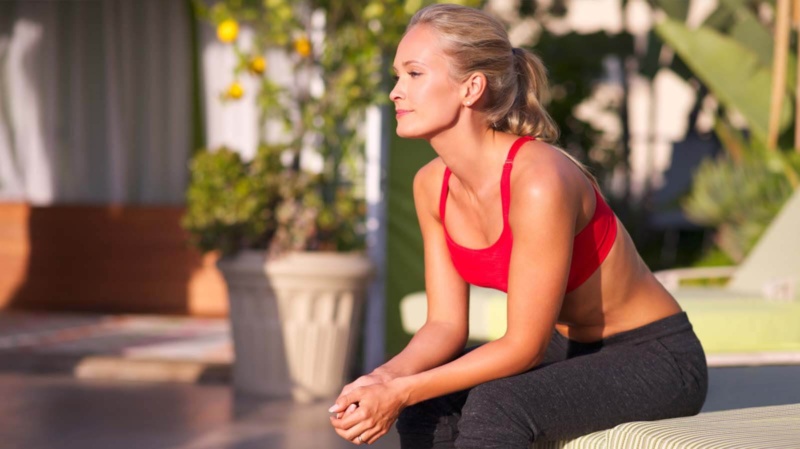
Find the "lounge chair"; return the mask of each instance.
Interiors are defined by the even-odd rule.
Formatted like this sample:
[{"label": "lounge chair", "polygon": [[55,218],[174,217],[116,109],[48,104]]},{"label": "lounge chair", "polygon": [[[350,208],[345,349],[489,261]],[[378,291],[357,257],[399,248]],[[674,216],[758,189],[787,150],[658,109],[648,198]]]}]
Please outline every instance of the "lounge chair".
[{"label": "lounge chair", "polygon": [[[779,363],[800,363],[800,188],[789,199],[743,262],[737,267],[675,269],[656,272],[656,276],[676,298],[689,316],[708,355],[710,364],[717,366],[728,365]],[[683,281],[704,278],[730,278],[725,285],[717,287],[696,287],[680,285]]]}]

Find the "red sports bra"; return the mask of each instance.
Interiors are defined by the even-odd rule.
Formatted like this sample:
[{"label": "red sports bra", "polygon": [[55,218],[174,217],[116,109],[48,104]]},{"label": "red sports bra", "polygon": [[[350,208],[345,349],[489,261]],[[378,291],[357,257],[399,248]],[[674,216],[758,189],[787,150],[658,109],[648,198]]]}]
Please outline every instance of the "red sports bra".
[{"label": "red sports bra", "polygon": [[[457,244],[449,235],[444,224],[447,197],[449,192],[449,180],[451,173],[448,167],[445,170],[440,202],[440,215],[452,261],[456,269],[463,279],[471,284],[492,288],[507,292],[509,267],[513,237],[508,221],[508,216],[510,201],[510,175],[516,153],[523,144],[534,139],[528,135],[516,140],[509,151],[503,170],[501,181],[501,192],[503,216],[503,230],[498,240],[490,246],[482,249],[470,249]],[[590,222],[574,237],[572,260],[566,289],[569,293],[585,282],[598,268],[611,250],[617,233],[616,219],[612,211],[595,188],[596,208]]]}]

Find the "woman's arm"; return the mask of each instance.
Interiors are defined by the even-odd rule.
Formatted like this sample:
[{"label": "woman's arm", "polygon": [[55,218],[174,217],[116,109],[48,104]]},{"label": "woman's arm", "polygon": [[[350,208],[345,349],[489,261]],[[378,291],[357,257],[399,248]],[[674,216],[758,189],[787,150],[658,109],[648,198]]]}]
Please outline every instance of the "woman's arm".
[{"label": "woman's arm", "polygon": [[423,167],[416,175],[414,181],[414,200],[423,240],[426,294],[428,307],[426,321],[402,352],[376,370],[393,378],[413,375],[441,365],[452,360],[462,352],[466,343],[468,334],[468,284],[460,277],[452,263],[444,236],[444,232],[438,210],[444,164],[437,160]]},{"label": "woman's arm", "polygon": [[419,373],[450,361],[463,351],[468,336],[468,286],[455,269],[451,262],[439,216],[439,197],[444,167],[440,160],[435,160],[420,169],[414,179],[413,188],[415,207],[423,239],[424,251],[425,283],[428,302],[427,322],[422,326],[403,350],[393,358],[369,374],[358,379],[344,388],[341,394],[346,394],[358,387],[378,383],[387,382],[393,379]]},{"label": "woman's arm", "polygon": [[512,200],[510,222],[514,238],[509,275],[508,308],[508,324],[505,336],[486,344],[451,362],[428,370],[400,377],[373,389],[367,388],[358,389],[339,399],[337,403],[359,403],[359,409],[342,419],[341,428],[347,429],[369,416],[380,423],[382,415],[388,421],[392,415],[391,407],[402,408],[431,398],[466,389],[488,381],[517,374],[529,370],[539,363],[552,333],[563,299],[570,265],[575,226],[580,200],[579,187],[569,182],[556,170],[539,170],[519,177],[519,182],[512,184]]},{"label": "woman's arm", "polygon": [[415,375],[398,378],[394,381],[408,405],[445,394],[469,388],[488,381],[521,373],[534,367],[540,362],[549,341],[561,307],[570,266],[575,227],[580,195],[578,189],[566,182],[555,169],[549,172],[526,175],[513,190],[510,221],[514,239],[509,271],[507,330],[503,337],[483,345],[451,363]]}]

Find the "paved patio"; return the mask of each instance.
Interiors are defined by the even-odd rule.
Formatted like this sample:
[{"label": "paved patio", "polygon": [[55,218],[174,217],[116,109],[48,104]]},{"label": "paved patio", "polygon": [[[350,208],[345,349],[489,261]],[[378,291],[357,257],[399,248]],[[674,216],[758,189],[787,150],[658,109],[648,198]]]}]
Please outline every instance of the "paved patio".
[{"label": "paved patio", "polygon": [[[41,375],[0,374],[0,446],[11,449],[300,449],[322,448],[341,449],[356,447],[337,436],[328,422],[327,403],[301,405],[286,401],[266,401],[235,396],[227,386],[190,384],[88,380],[63,376]],[[396,433],[391,433],[369,447],[380,449],[399,447]]]},{"label": "paved patio", "polygon": [[[338,437],[329,425],[327,409],[333,400],[309,404],[236,396],[230,387],[230,363],[232,359],[227,320],[166,317],[117,316],[63,314],[27,314],[0,312],[0,419],[0,446],[17,449],[94,449],[241,449],[348,448],[353,446]],[[800,365],[712,368],[709,394],[703,412],[755,406],[800,403]],[[393,431],[371,447],[381,449],[399,447],[397,436]]]}]

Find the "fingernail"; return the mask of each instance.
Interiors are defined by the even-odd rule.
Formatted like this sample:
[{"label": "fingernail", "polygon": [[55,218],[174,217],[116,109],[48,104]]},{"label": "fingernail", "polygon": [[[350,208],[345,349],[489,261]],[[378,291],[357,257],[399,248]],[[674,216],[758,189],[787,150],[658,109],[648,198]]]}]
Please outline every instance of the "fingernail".
[{"label": "fingernail", "polygon": [[329,408],[328,411],[329,412],[333,412],[337,409],[337,405],[335,404]]}]

